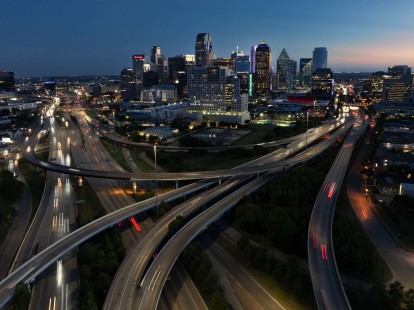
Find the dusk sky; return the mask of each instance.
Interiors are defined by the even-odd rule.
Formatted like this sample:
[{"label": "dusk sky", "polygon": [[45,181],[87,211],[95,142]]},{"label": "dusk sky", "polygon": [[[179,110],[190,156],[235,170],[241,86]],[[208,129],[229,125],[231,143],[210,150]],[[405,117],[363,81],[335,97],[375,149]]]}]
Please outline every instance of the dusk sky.
[{"label": "dusk sky", "polygon": [[77,75],[88,74],[119,74],[122,68],[131,66],[131,55],[135,53],[150,54],[151,45],[159,45],[166,58],[181,54],[194,54],[194,46],[197,33],[208,32],[212,35],[214,51],[218,57],[228,57],[237,46],[247,54],[251,45],[256,45],[262,40],[266,41],[272,49],[274,65],[282,49],[286,48],[290,58],[299,62],[299,58],[312,56],[313,47],[324,46],[328,48],[328,66],[335,71],[372,71],[383,70],[392,65],[403,64],[414,66],[414,42],[413,38],[414,20],[414,0],[387,1],[383,0],[314,1],[236,0],[212,0],[200,2],[192,0],[167,1],[111,0],[82,0],[63,1],[41,0],[0,0],[2,23],[0,51],[0,70],[13,70],[17,76]]}]

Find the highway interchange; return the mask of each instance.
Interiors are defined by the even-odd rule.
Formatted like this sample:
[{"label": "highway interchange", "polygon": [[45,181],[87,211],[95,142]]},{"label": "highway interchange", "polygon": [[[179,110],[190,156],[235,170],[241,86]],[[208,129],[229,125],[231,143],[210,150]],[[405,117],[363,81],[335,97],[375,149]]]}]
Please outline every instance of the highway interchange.
[{"label": "highway interchange", "polygon": [[[156,275],[159,281],[154,282],[154,277],[145,275],[138,293],[129,298],[130,307],[121,307],[127,309],[133,308],[132,304],[157,305],[164,282],[178,255],[191,240],[206,226],[212,221],[220,216],[224,209],[234,204],[245,194],[263,184],[273,177],[273,173],[287,169],[296,164],[314,157],[328,147],[338,135],[343,134],[344,129],[343,122],[328,123],[318,129],[299,136],[285,148],[280,149],[258,160],[236,168],[218,171],[196,172],[191,172],[176,174],[161,173],[157,174],[129,173],[113,171],[120,167],[109,167],[113,170],[97,170],[72,168],[65,164],[65,157],[59,161],[64,165],[53,162],[46,162],[39,159],[34,155],[33,151],[39,137],[37,131],[25,147],[24,154],[29,161],[41,167],[61,173],[107,178],[137,180],[150,180],[156,177],[161,180],[204,179],[209,178],[213,180],[195,183],[160,196],[159,200],[168,201],[196,191],[203,187],[208,187],[218,178],[232,177],[229,181],[219,184],[220,190],[211,190],[217,194],[239,182],[243,175],[258,175],[255,179],[231,194],[193,220],[175,236],[159,255],[149,270],[148,274]],[[72,249],[93,235],[130,216],[154,207],[155,199],[150,199],[141,203],[132,203],[127,207],[113,212],[65,236],[52,244],[46,249],[21,266],[0,283],[0,299],[3,303],[9,298],[15,284],[20,280],[31,281],[46,268],[58,260],[63,254]],[[336,127],[342,127],[337,131],[332,133],[329,139],[323,140],[313,147],[307,147]],[[142,276],[142,269],[137,268],[139,273],[132,281],[132,287],[136,293],[137,282]],[[169,216],[162,225],[168,225],[176,212],[185,212],[178,209]],[[352,152],[353,141],[344,144],[347,154]],[[149,248],[140,260],[146,262],[147,254],[153,253],[153,248]],[[117,308],[111,305],[111,298],[109,293],[106,303],[108,309]],[[80,158],[72,148],[73,155],[79,167]],[[205,201],[197,196],[200,201],[191,200],[196,205],[200,205]],[[327,255],[333,258],[332,248],[327,247]],[[94,162],[90,157],[91,162],[102,163],[104,158],[95,158]],[[301,154],[285,159],[303,149],[306,149]],[[88,147],[92,149],[97,146],[91,140]],[[342,181],[343,175],[337,179],[339,188]],[[170,251],[169,247],[176,251],[172,254],[164,255]],[[353,131],[346,141],[357,134]],[[346,165],[347,161],[341,160],[341,166]],[[100,152],[93,152],[93,156],[99,156]],[[352,123],[351,121],[345,126],[349,129]],[[170,246],[175,242],[182,242],[178,245]],[[160,268],[162,259],[167,260],[161,264],[165,267]],[[124,282],[131,287],[131,282],[123,281]],[[148,290],[149,283],[153,289]],[[130,253],[127,257],[135,257]],[[190,200],[186,205],[192,205]],[[307,141],[306,146],[303,139]]]}]

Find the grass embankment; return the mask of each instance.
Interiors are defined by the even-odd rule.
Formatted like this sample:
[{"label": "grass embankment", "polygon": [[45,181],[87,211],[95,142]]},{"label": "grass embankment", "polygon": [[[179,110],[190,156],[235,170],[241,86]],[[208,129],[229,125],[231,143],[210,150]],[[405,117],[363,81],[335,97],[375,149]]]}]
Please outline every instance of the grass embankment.
[{"label": "grass embankment", "polygon": [[[98,309],[102,309],[107,292],[114,276],[125,255],[125,248],[123,247],[121,235],[116,226],[100,233],[88,241],[79,246],[77,255],[79,267],[80,284],[79,293],[79,309],[83,310]],[[105,210],[102,206],[96,194],[89,184],[85,181],[82,187],[74,186],[78,203],[77,206],[77,225],[82,226],[106,214]]]},{"label": "grass embankment", "polygon": [[143,159],[140,155],[143,151],[134,150],[130,150],[131,155],[137,165],[141,170],[142,172],[147,173],[154,172],[154,170],[153,166]]},{"label": "grass embankment", "polygon": [[234,143],[233,145],[238,146],[266,142],[265,136],[272,132],[274,128],[274,126],[270,125],[251,125],[250,128],[253,131],[251,132]]},{"label": "grass embankment", "polygon": [[218,277],[214,272],[211,262],[207,254],[203,252],[202,248],[198,243],[193,243],[184,250],[180,257],[183,264],[191,277],[209,309],[232,309],[231,305],[225,300],[223,289],[218,281]]},{"label": "grass embankment", "polygon": [[103,139],[100,139],[101,142],[110,154],[113,159],[125,170],[129,172],[132,172],[132,170],[126,161],[121,147],[113,144]]},{"label": "grass embankment", "polygon": [[25,178],[31,193],[32,199],[32,218],[37,210],[40,204],[42,198],[45,185],[46,177],[46,171],[42,169],[36,167],[28,162],[26,159],[23,158],[19,160],[19,169],[21,173]]},{"label": "grass embankment", "polygon": [[6,236],[8,230],[17,215],[17,211],[11,205],[17,201],[20,197],[25,184],[19,181],[14,177],[12,172],[3,169],[0,173],[0,237],[0,244]]},{"label": "grass embankment", "polygon": [[[194,150],[187,152],[166,152],[162,150],[157,151],[157,164],[164,167],[171,172],[196,171],[204,171],[226,169],[235,167],[259,157],[265,155],[268,151],[262,147],[256,147],[252,149],[231,149],[215,153],[209,153],[205,151],[198,150]],[[147,151],[147,155],[152,159],[154,158],[153,152]]]},{"label": "grass embankment", "polygon": [[[296,121],[295,126],[293,127],[286,127],[276,126],[265,124],[266,125],[252,124],[251,126],[252,132],[237,141],[234,145],[239,146],[250,144],[254,144],[273,141],[286,138],[302,133],[306,131],[306,121]],[[321,121],[317,120],[317,125],[319,125]]]}]

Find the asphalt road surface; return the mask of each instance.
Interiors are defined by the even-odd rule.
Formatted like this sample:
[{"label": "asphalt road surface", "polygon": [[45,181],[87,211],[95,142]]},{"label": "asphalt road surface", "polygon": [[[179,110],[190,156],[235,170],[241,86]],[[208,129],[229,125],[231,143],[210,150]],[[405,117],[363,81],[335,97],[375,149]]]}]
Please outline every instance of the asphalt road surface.
[{"label": "asphalt road surface", "polygon": [[[373,210],[373,204],[361,190],[362,178],[360,173],[361,167],[361,163],[365,147],[362,147],[357,157],[354,162],[349,175],[347,183],[347,190],[349,199],[355,214],[379,252],[390,268],[393,274],[393,278],[391,282],[398,280],[406,289],[410,288],[414,288],[414,253],[401,248],[392,237],[378,218]],[[366,146],[369,140],[368,135],[364,141],[364,146]]]}]

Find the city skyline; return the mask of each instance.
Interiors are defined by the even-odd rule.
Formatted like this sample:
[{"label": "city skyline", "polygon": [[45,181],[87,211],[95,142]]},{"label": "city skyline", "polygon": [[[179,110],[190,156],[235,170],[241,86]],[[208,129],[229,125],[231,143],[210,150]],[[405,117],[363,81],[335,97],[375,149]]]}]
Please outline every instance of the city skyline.
[{"label": "city skyline", "polygon": [[[186,0],[174,4],[163,0],[157,8],[147,4],[139,4],[133,1],[117,2],[105,1],[83,3],[77,0],[70,5],[53,3],[48,0],[33,3],[26,0],[6,1],[2,4],[6,9],[5,24],[12,25],[2,36],[3,45],[0,54],[0,69],[16,71],[16,76],[79,75],[88,74],[118,74],[125,67],[130,67],[131,54],[150,54],[152,46],[160,46],[165,56],[170,57],[183,54],[194,54],[195,39],[198,33],[207,32],[213,36],[212,48],[217,57],[229,57],[236,47],[248,54],[252,45],[257,45],[263,40],[268,44],[274,53],[278,54],[285,48],[292,60],[311,57],[314,47],[326,46],[329,52],[328,66],[335,71],[371,71],[384,70],[389,66],[400,64],[414,65],[414,44],[409,41],[409,31],[414,24],[408,13],[414,9],[414,3],[404,0],[395,8],[383,1],[377,1],[374,8],[370,3],[358,3],[354,0],[347,2],[347,6],[332,3],[329,8],[321,1],[311,2],[297,1],[293,4],[277,3],[260,0],[254,3],[229,1],[225,5],[215,0],[201,10],[190,1]],[[276,64],[273,58],[273,71]]]}]

